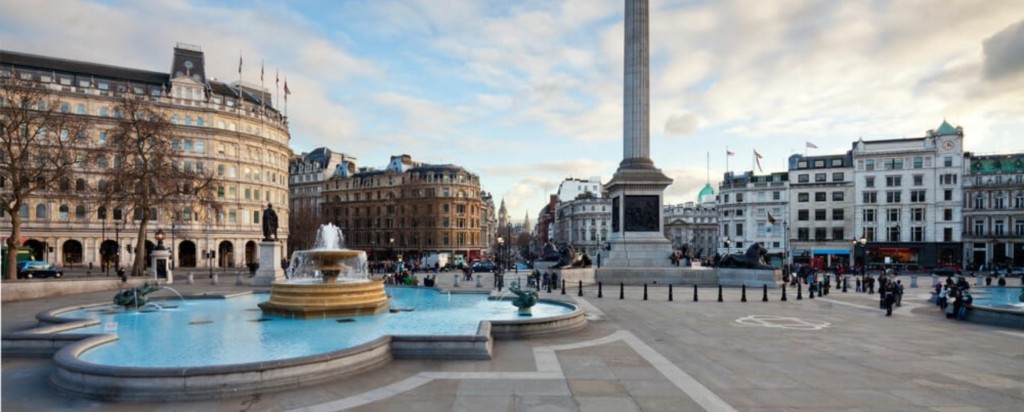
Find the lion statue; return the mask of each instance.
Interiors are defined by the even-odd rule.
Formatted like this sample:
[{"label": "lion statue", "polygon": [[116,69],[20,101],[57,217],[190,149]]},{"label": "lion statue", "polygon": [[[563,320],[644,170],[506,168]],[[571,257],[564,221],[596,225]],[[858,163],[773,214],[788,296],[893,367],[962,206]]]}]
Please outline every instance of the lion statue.
[{"label": "lion statue", "polygon": [[721,261],[719,267],[732,268],[755,269],[763,269],[774,270],[775,268],[767,264],[765,260],[765,255],[767,254],[767,250],[761,242],[754,242],[747,250],[744,254],[734,254],[726,255]]}]

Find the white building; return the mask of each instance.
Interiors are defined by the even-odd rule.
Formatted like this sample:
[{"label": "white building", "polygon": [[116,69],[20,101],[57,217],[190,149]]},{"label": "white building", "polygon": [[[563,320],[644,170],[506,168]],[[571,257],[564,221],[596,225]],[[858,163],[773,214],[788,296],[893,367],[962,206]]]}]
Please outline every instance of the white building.
[{"label": "white building", "polygon": [[566,202],[574,200],[580,195],[588,192],[599,198],[604,197],[600,180],[600,177],[594,176],[586,180],[573,178],[568,178],[561,182],[558,189],[557,195],[560,202]]},{"label": "white building", "polygon": [[699,193],[697,202],[687,202],[683,204],[664,206],[663,214],[664,218],[664,232],[666,236],[672,243],[674,249],[679,250],[688,246],[693,257],[700,258],[713,256],[717,252],[718,236],[718,214],[714,190],[709,183]]},{"label": "white building", "polygon": [[854,143],[852,153],[855,166],[855,222],[854,233],[866,240],[866,257],[869,267],[879,267],[888,264],[911,269],[960,264],[962,260],[961,232],[963,231],[962,216],[963,131],[944,122],[937,130],[928,130],[926,137],[868,141],[860,140]]},{"label": "white building", "polygon": [[719,254],[743,253],[754,243],[761,242],[768,251],[771,265],[781,266],[787,240],[781,217],[789,215],[789,185],[787,172],[779,172],[758,176],[749,171],[739,175],[727,172],[719,188],[718,206],[719,214]]},{"label": "white building", "polygon": [[592,177],[587,180],[568,178],[560,184],[557,194],[558,202],[555,208],[555,221],[551,229],[552,234],[551,239],[557,244],[568,243],[581,253],[585,251],[591,258],[595,258],[603,244],[607,241],[611,226],[611,200],[603,196],[601,183],[599,177]]},{"label": "white building", "polygon": [[826,267],[848,266],[854,263],[850,258],[853,239],[858,236],[854,231],[853,223],[854,185],[853,163],[851,152],[843,154],[807,157],[797,154],[789,157],[789,182],[791,205],[790,212],[786,218],[786,224],[789,228],[791,262],[808,264],[813,259]]},{"label": "white building", "polygon": [[980,156],[966,153],[962,183],[965,202],[963,213],[964,225],[964,259],[963,266],[969,270],[990,270],[995,266],[1024,267],[1024,151],[1019,153]]}]

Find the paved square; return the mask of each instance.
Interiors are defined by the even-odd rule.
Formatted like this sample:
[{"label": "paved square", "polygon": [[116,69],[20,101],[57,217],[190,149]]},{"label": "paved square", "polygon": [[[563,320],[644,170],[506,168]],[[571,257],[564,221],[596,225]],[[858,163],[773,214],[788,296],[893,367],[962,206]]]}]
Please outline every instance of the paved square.
[{"label": "paved square", "polygon": [[[779,291],[770,291],[770,301],[739,302],[740,290],[725,289],[724,302],[714,302],[718,289],[700,289],[701,301],[668,301],[666,288],[651,287],[647,301],[642,300],[642,288],[626,288],[626,299],[596,297],[596,288],[584,288],[584,297],[542,293],[542,297],[578,300],[589,311],[590,326],[574,334],[523,341],[497,341],[491,361],[393,361],[376,371],[296,390],[228,399],[173,403],[103,403],[58,394],[48,385],[47,376],[53,369],[50,359],[3,358],[2,407],[6,410],[146,410],[465,411],[632,411],[727,410],[772,411],[792,410],[1017,411],[1024,409],[1024,329],[1001,328],[948,320],[924,300],[927,296],[925,289],[911,289],[894,317],[885,317],[873,295],[835,292],[825,297],[780,302]],[[109,300],[108,292],[3,304],[3,331],[7,333],[35,325],[32,316],[40,310],[65,305]],[[231,290],[228,286],[180,285],[188,291]]]}]

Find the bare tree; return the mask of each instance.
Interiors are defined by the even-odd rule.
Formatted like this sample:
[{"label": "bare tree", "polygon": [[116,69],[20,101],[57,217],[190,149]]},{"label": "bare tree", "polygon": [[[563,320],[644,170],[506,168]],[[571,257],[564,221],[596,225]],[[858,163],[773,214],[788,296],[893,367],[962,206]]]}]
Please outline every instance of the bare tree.
[{"label": "bare tree", "polygon": [[289,211],[288,220],[289,235],[287,239],[287,244],[289,253],[298,250],[309,249],[313,247],[315,241],[319,226],[325,222],[321,221],[320,211],[309,206]]},{"label": "bare tree", "polygon": [[84,117],[70,114],[70,107],[41,83],[20,79],[17,72],[7,77],[0,77],[0,208],[9,217],[12,226],[7,238],[7,259],[9,263],[6,275],[7,279],[16,279],[17,273],[15,263],[20,243],[22,220],[20,211],[31,197],[44,196],[52,198],[64,192],[62,184],[67,185],[90,162],[92,141],[88,136],[89,124]]},{"label": "bare tree", "polygon": [[212,167],[201,167],[201,159],[189,157],[179,148],[174,133],[175,127],[148,101],[141,97],[125,96],[120,102],[118,108],[122,114],[108,144],[108,153],[114,155],[113,166],[110,170],[110,182],[104,189],[103,197],[105,203],[121,208],[139,220],[135,257],[132,268],[131,276],[143,276],[145,268],[145,244],[149,221],[157,217],[156,210],[163,209],[176,214],[186,206],[196,210],[213,209],[214,213],[221,208],[216,201],[215,181]]}]

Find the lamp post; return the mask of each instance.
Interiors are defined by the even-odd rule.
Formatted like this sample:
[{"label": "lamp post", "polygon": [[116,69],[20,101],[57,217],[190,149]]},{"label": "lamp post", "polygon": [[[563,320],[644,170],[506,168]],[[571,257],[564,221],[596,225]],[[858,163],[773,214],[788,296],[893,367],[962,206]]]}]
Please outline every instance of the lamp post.
[{"label": "lamp post", "polygon": [[866,273],[866,255],[865,255],[867,239],[863,237],[862,238],[853,240],[852,244],[854,248],[854,266],[856,266],[856,252],[858,248],[861,250],[861,267],[862,265],[861,274]]},{"label": "lamp post", "polygon": [[507,228],[507,233],[509,241],[506,247],[507,258],[509,267],[514,264],[513,260],[512,247],[514,242],[513,241],[511,234],[512,227],[511,223],[508,223]]},{"label": "lamp post", "polygon": [[500,268],[503,263],[504,255],[503,251],[504,243],[504,238],[501,236],[497,236],[497,242],[498,246],[495,252],[495,257],[496,263]]}]

